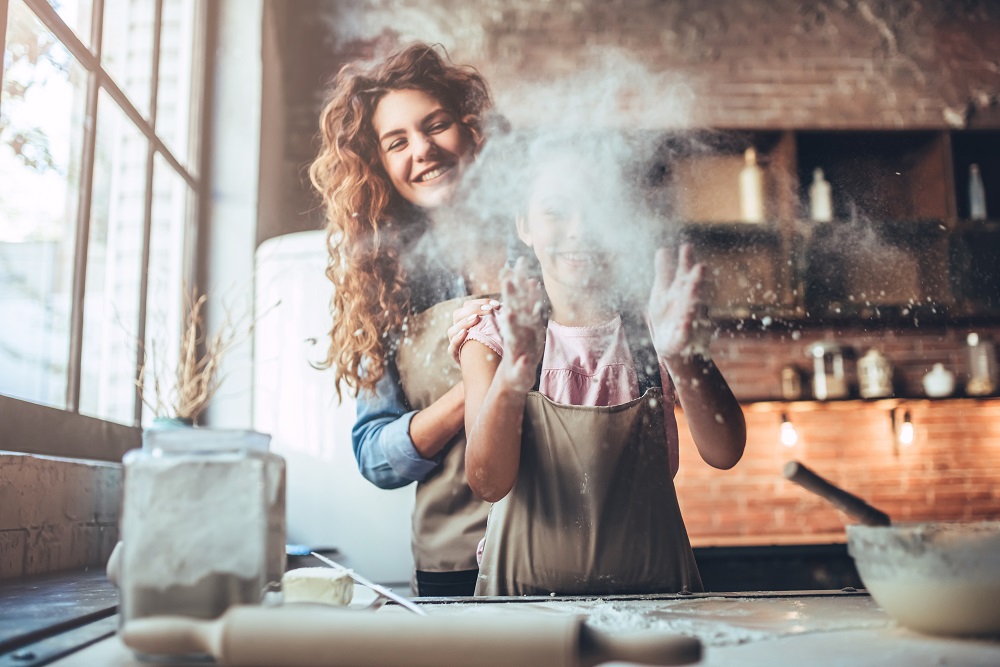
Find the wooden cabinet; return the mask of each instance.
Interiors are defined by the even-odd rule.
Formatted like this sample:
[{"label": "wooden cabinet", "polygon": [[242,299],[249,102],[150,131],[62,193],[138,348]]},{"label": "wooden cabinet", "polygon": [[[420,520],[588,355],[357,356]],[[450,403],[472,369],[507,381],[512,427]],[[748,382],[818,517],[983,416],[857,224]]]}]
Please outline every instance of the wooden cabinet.
[{"label": "wooden cabinet", "polygon": [[[804,322],[835,322],[844,319],[880,319],[899,323],[960,318],[1000,320],[1000,221],[1000,157],[1000,130],[838,131],[797,130],[760,132],[718,130],[668,136],[662,141],[654,185],[666,194],[671,229],[692,244],[713,275],[712,316],[723,319],[778,318]],[[765,223],[739,222],[739,176],[748,147],[754,148],[765,174]],[[819,223],[809,219],[809,187],[819,167],[832,187],[832,221]],[[992,220],[969,220],[969,165],[978,164]]]}]

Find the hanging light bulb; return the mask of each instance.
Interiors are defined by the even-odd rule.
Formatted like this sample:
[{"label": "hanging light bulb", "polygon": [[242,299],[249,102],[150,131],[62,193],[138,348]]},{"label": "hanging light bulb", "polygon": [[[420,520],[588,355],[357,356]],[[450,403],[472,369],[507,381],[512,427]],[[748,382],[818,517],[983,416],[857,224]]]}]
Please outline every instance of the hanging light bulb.
[{"label": "hanging light bulb", "polygon": [[912,445],[914,438],[914,429],[909,412],[908,411],[904,413],[902,424],[901,422],[898,432],[898,440],[900,445],[907,446]]},{"label": "hanging light bulb", "polygon": [[798,434],[788,417],[787,413],[782,413],[781,418],[780,437],[781,443],[787,447],[792,447],[796,445],[798,440]]}]

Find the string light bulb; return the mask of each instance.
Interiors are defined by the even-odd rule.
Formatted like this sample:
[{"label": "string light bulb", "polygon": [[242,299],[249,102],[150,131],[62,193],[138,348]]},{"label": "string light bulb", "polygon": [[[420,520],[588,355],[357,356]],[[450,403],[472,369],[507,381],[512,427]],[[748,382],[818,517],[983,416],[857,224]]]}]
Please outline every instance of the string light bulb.
[{"label": "string light bulb", "polygon": [[912,445],[914,438],[914,429],[909,411],[905,411],[904,414],[902,423],[900,424],[897,437],[900,445],[904,446],[908,446]]},{"label": "string light bulb", "polygon": [[797,444],[798,438],[797,432],[788,417],[787,413],[782,413],[781,417],[780,438],[782,444],[787,447],[793,447]]}]

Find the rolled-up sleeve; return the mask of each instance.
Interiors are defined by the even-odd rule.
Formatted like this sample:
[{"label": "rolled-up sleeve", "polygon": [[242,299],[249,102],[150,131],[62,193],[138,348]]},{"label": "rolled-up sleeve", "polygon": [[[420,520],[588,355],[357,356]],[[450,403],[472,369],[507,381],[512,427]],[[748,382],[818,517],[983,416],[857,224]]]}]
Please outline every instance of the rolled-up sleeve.
[{"label": "rolled-up sleeve", "polygon": [[362,392],[357,399],[357,418],[352,431],[352,445],[359,469],[363,476],[378,487],[388,489],[398,488],[423,479],[438,465],[438,461],[421,457],[414,445],[409,433],[410,423],[416,411],[410,411],[399,383],[398,372],[394,364],[389,362],[383,377],[376,385],[374,392]]}]

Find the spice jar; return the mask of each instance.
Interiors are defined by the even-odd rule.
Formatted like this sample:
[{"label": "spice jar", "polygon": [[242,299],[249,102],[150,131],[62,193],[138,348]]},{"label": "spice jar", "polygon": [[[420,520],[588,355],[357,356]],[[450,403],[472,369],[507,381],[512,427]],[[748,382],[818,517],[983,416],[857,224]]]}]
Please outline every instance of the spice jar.
[{"label": "spice jar", "polygon": [[285,566],[285,466],[282,458],[268,451],[270,436],[256,432],[194,428],[150,429],[143,433],[143,449],[128,452],[124,458],[124,497],[121,524],[122,549],[119,576],[122,622],[153,615],[178,615],[208,619],[220,616],[230,605],[259,603],[269,582],[279,582]]}]

